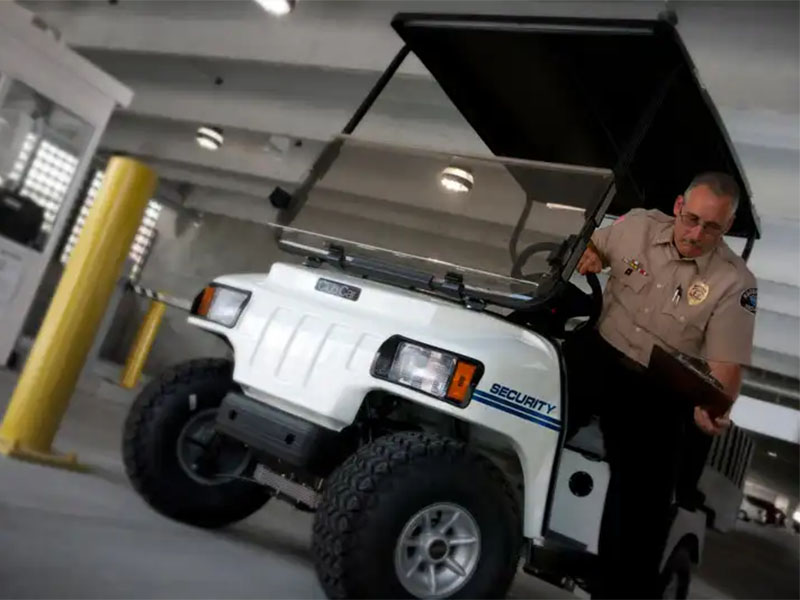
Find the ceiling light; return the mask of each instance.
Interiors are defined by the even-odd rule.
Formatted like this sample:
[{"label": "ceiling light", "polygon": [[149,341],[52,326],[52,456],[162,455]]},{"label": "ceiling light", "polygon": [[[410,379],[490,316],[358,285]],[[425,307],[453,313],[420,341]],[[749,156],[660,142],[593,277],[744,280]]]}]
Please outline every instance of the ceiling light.
[{"label": "ceiling light", "polygon": [[448,191],[458,193],[464,193],[468,192],[472,189],[474,182],[473,174],[468,169],[450,166],[441,171],[440,180],[441,185]]},{"label": "ceiling light", "polygon": [[196,140],[197,142],[202,148],[210,150],[216,150],[222,146],[224,139],[222,129],[218,127],[202,126],[197,129]]},{"label": "ceiling light", "polygon": [[775,458],[777,457],[777,453],[773,451],[768,451],[767,453],[771,458]]},{"label": "ceiling light", "polygon": [[277,16],[283,16],[291,12],[295,8],[296,0],[255,0],[262,8],[268,12]]},{"label": "ceiling light", "polygon": [[579,212],[585,212],[586,209],[581,207],[568,205],[564,204],[547,202],[546,204],[547,208],[554,209],[569,210]]}]

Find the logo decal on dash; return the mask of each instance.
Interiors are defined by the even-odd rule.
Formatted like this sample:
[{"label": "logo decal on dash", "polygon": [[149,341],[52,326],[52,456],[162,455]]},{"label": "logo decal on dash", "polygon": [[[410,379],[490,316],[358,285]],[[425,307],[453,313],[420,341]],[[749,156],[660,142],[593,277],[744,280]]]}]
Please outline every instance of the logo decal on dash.
[{"label": "logo decal on dash", "polygon": [[556,405],[551,404],[510,388],[495,383],[491,386],[490,393],[494,394],[503,398],[507,398],[522,406],[550,415],[556,407]]}]

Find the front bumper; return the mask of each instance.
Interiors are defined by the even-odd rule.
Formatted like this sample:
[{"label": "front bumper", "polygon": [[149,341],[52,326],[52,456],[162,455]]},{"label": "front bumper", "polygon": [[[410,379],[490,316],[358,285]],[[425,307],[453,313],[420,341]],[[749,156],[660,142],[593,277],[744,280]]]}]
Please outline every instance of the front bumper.
[{"label": "front bumper", "polygon": [[325,428],[241,394],[233,392],[224,397],[217,416],[217,430],[248,445],[257,457],[281,461],[284,465],[324,478],[338,463],[340,458],[346,450],[346,434]]}]

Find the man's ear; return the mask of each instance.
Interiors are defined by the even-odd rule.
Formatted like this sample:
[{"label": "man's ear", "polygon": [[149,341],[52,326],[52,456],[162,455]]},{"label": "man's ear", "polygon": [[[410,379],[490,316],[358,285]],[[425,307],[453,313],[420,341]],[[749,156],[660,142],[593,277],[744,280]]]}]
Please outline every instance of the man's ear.
[{"label": "man's ear", "polygon": [[684,204],[684,195],[680,195],[676,198],[673,209],[673,213],[676,217],[679,215]]}]

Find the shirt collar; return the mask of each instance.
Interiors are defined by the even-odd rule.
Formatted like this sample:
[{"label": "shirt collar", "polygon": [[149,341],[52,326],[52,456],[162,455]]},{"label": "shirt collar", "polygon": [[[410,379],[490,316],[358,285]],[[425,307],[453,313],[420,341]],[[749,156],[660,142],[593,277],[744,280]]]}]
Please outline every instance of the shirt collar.
[{"label": "shirt collar", "polygon": [[[673,234],[674,218],[670,221],[659,226],[653,237],[653,245],[673,244]],[[679,258],[682,260],[690,260],[695,262],[699,272],[704,274],[713,256],[716,251],[716,247],[707,253],[698,257],[689,259]],[[676,248],[675,255],[679,256]]]},{"label": "shirt collar", "polygon": [[695,262],[701,275],[705,273],[709,264],[711,261],[713,256],[717,249],[716,246],[714,248],[705,254],[695,258],[694,259]]}]

